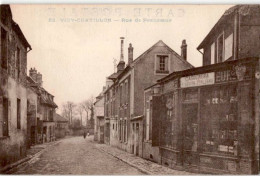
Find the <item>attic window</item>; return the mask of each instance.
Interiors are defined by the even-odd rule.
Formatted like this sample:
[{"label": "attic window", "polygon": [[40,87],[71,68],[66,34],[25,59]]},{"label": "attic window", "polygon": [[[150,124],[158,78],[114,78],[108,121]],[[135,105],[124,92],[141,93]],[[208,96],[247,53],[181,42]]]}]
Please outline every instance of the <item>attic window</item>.
[{"label": "attic window", "polygon": [[164,74],[165,73],[169,73],[168,65],[168,61],[169,57],[168,55],[157,55],[156,58],[156,73],[160,73]]}]

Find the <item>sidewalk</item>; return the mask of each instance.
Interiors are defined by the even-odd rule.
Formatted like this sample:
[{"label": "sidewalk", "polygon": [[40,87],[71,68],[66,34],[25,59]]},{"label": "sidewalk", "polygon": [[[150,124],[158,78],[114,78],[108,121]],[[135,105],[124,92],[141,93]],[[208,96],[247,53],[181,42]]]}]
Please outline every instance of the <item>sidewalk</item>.
[{"label": "sidewalk", "polygon": [[168,168],[158,164],[144,159],[134,155],[121,150],[111,146],[104,144],[99,144],[93,141],[92,141],[97,149],[101,151],[105,152],[132,166],[138,169],[144,173],[151,175],[198,175],[198,174],[175,170]]},{"label": "sidewalk", "polygon": [[27,163],[31,163],[34,159],[40,156],[48,147],[58,144],[61,141],[53,141],[48,143],[40,144],[33,146],[32,145],[30,149],[27,149],[27,156],[24,158],[14,163],[8,165],[3,168],[0,169],[0,174],[6,174],[10,173],[14,170],[19,167],[21,167],[27,164]]}]

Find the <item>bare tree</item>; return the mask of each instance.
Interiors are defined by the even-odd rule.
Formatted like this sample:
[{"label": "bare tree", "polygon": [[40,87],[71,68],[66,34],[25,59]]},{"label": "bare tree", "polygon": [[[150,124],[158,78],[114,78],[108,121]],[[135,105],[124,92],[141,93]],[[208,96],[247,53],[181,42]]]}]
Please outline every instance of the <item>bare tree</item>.
[{"label": "bare tree", "polygon": [[74,102],[68,101],[62,105],[62,115],[67,118],[69,119],[69,124],[72,124],[73,118],[74,112],[75,114],[74,108],[77,106],[73,103]]},{"label": "bare tree", "polygon": [[80,117],[80,120],[81,124],[80,125],[82,126],[83,110],[84,111],[83,105],[81,103],[77,105],[77,109],[76,110]]},{"label": "bare tree", "polygon": [[88,118],[89,114],[88,116],[89,112],[91,112],[94,104],[94,98],[92,95],[90,98],[82,102],[81,105],[83,109],[86,113],[86,117],[87,123],[89,119]]}]

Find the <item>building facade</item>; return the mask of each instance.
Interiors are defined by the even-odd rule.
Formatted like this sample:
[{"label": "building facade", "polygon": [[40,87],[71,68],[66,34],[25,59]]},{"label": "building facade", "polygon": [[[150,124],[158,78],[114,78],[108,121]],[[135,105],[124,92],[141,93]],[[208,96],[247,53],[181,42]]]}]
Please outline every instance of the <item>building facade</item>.
[{"label": "building facade", "polygon": [[55,138],[58,139],[63,138],[69,134],[69,124],[67,119],[56,113],[54,113],[55,129]]},{"label": "building facade", "polygon": [[[259,170],[259,56],[260,50],[254,47],[259,47],[260,43],[258,39],[260,30],[257,25],[259,22],[259,6],[253,5],[247,6],[236,6],[228,10],[224,14],[199,46],[198,49],[203,49],[203,67],[196,68],[173,73],[158,81],[158,83],[146,89],[144,95],[147,101],[144,109],[151,112],[143,114],[147,117],[146,123],[150,126],[146,128],[145,137],[151,138],[153,146],[159,146],[160,152],[161,164],[171,168],[182,169],[199,172],[223,174],[256,174]],[[252,32],[249,37],[248,32]]]},{"label": "building facade", "polygon": [[48,92],[42,87],[43,83],[42,78],[42,74],[38,73],[36,69],[34,68],[29,69],[28,86],[32,89],[37,93],[37,117],[36,121],[37,131],[37,143],[41,143],[54,141],[55,139],[55,125],[54,116],[55,110],[57,106],[54,101],[54,96],[52,95]]},{"label": "building facade", "polygon": [[9,5],[0,5],[0,33],[1,37],[0,60],[0,126],[0,168],[1,168],[26,156],[26,148],[27,140],[26,142],[27,130],[27,90],[26,81],[27,59],[27,53],[32,49],[30,45],[23,34],[19,26],[12,18],[12,13]]},{"label": "building facade", "polygon": [[104,116],[104,97],[103,92],[98,96],[96,98],[96,102],[94,104],[94,140],[99,142],[100,143],[104,143],[104,127],[105,123]]},{"label": "building facade", "polygon": [[113,84],[104,92],[105,100],[105,139],[108,135],[110,140],[106,142],[111,145],[117,147],[130,153],[150,159],[150,157],[146,155],[147,151],[153,151],[157,157],[159,155],[158,150],[151,147],[151,142],[143,143],[143,117],[144,101],[143,90],[161,78],[166,76],[172,72],[194,67],[186,61],[186,48],[187,46],[185,41],[183,41],[182,48],[182,57],[175,52],[162,41],[160,40],[136,59],[133,61],[133,48],[131,44],[129,45],[128,52],[128,63],[125,68],[123,49],[124,38],[121,38],[121,54],[120,61],[117,66],[117,72],[112,74],[107,78],[112,80]]}]

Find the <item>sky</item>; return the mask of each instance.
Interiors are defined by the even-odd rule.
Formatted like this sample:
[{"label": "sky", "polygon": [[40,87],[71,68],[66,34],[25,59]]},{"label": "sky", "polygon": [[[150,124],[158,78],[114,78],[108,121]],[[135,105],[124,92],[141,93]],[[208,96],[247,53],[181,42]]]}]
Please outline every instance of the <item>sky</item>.
[{"label": "sky", "polygon": [[[134,50],[134,59],[160,40],[164,42],[180,55],[181,41],[185,38],[188,46],[187,55],[188,62],[197,67],[202,65],[202,55],[197,51],[197,47],[202,41],[225,11],[233,5],[41,5],[37,5],[11,5],[13,18],[19,25],[25,36],[32,47],[32,51],[28,52],[28,58],[27,75],[31,67],[35,67],[43,76],[43,87],[49,92],[55,96],[55,101],[59,107],[58,112],[60,112],[62,104],[67,101],[71,101],[78,103],[87,99],[91,96],[96,96],[101,92],[106,80],[107,76],[114,72],[114,59],[120,60],[120,37],[125,37],[124,50],[125,61],[127,62],[128,43],[132,43]],[[163,18],[164,22],[157,22]]]}]

